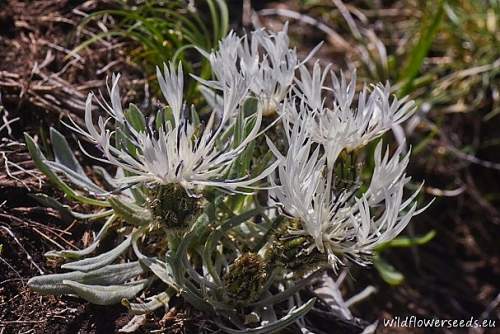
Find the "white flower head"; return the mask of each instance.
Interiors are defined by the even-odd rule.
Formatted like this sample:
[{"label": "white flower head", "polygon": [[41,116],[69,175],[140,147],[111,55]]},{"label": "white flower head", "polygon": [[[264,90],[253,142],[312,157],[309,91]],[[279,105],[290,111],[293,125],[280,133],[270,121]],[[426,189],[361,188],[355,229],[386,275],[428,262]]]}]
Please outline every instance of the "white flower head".
[{"label": "white flower head", "polygon": [[[122,111],[118,86],[119,76],[113,77],[112,87],[110,91],[111,105],[105,102],[100,104],[110,116],[106,118],[99,116],[96,127],[92,118],[92,93],[87,97],[85,119],[86,131],[75,124],[73,129],[83,135],[101,149],[103,157],[98,159],[127,171],[128,175],[117,180],[124,185],[138,182],[164,184],[178,183],[193,195],[196,189],[206,186],[213,186],[232,191],[239,187],[248,187],[269,175],[277,164],[274,164],[254,178],[225,179],[229,168],[234,161],[257,135],[262,121],[262,112],[260,107],[253,116],[255,120],[247,136],[236,145],[231,138],[224,143],[219,143],[225,128],[231,120],[229,116],[239,111],[248,91],[248,81],[233,78],[231,84],[222,88],[222,115],[212,113],[203,128],[188,118],[183,100],[183,87],[182,68],[179,64],[177,72],[171,63],[169,67],[165,65],[163,73],[157,68],[157,74],[160,87],[172,114],[173,122],[166,120],[159,129],[136,129]],[[134,149],[130,149],[125,145],[118,145],[118,132],[125,137],[126,142]],[[115,121],[118,130],[112,131],[107,127],[111,120]]]},{"label": "white flower head", "polygon": [[363,265],[368,263],[375,247],[396,237],[404,228],[413,216],[419,213],[416,209],[415,197],[419,190],[405,200],[403,194],[404,187],[410,180],[404,173],[408,160],[408,155],[401,158],[401,148],[391,158],[388,153],[381,157],[381,143],[377,146],[375,157],[375,171],[367,191],[361,194],[359,184],[349,188],[339,187],[330,179],[334,176],[327,166],[327,154],[322,146],[314,143],[308,136],[309,126],[307,117],[302,116],[291,127],[285,118],[284,124],[289,146],[287,154],[283,156],[269,143],[274,153],[281,161],[277,169],[279,181],[270,180],[276,187],[270,191],[271,199],[282,207],[286,214],[300,221],[302,229],[293,233],[312,237],[316,249],[328,255],[329,262],[336,269],[344,258]]},{"label": "white flower head", "polygon": [[[298,82],[299,94],[313,111],[314,121],[308,124],[310,133],[314,140],[323,145],[328,153],[330,162],[335,160],[342,150],[354,151],[382,135],[394,126],[408,119],[414,110],[414,102],[406,100],[408,98],[399,99],[391,95],[391,88],[389,84],[384,85],[380,84],[374,85],[371,91],[365,86],[356,96],[356,72],[352,74],[352,79],[348,82],[343,74],[339,78],[332,73],[332,88],[323,87],[327,69],[321,73],[319,65],[315,64],[312,75],[308,73],[305,68],[301,68],[301,78]],[[323,91],[331,92],[331,103],[327,107]]]},{"label": "white flower head", "polygon": [[[206,87],[216,90],[221,90],[233,77],[245,78],[250,81],[249,88],[252,96],[258,99],[264,107],[264,113],[276,111],[280,104],[286,97],[294,81],[296,70],[299,64],[296,50],[289,47],[289,41],[286,24],[282,31],[275,33],[262,29],[256,30],[240,38],[232,32],[220,42],[218,50],[208,53],[202,50],[199,51],[210,61],[215,80],[209,81],[198,78]],[[217,98],[208,92],[207,88],[202,88],[204,96],[211,95],[210,102],[217,104]],[[304,62],[310,57],[320,45],[318,45],[309,55]]]}]

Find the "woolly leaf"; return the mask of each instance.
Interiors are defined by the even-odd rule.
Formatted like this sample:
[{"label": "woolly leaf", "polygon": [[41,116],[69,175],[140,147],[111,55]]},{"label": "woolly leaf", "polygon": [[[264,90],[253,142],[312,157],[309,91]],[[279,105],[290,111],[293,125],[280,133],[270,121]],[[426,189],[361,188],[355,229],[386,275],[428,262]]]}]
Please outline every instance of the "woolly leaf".
[{"label": "woolly leaf", "polygon": [[77,271],[67,273],[44,275],[31,278],[28,282],[28,286],[33,290],[42,294],[50,294],[59,295],[72,293],[74,291],[63,281],[69,281],[78,282],[84,284],[96,284],[100,285],[113,284],[121,284],[145,272],[138,261],[120,264],[111,265],[92,271],[86,273]]},{"label": "woolly leaf", "polygon": [[147,224],[151,222],[151,215],[149,211],[138,206],[132,203],[128,203],[123,201],[116,196],[112,196],[108,200],[116,214],[130,224],[139,226]]},{"label": "woolly leaf", "polygon": [[219,323],[217,324],[221,329],[227,333],[232,334],[259,334],[270,333],[278,331],[290,325],[306,314],[311,310],[314,305],[316,298],[312,298],[306,303],[298,308],[294,309],[285,316],[277,321],[273,322],[272,323],[254,328],[245,329],[241,330],[237,330],[229,328]]},{"label": "woolly leaf", "polygon": [[75,270],[79,271],[86,272],[100,268],[113,262],[117,258],[124,252],[128,249],[131,243],[131,239],[132,238],[128,237],[121,243],[118,246],[107,252],[99,255],[95,257],[88,258],[74,262],[67,263],[61,266],[62,269],[66,269]]},{"label": "woolly leaf", "polygon": [[118,303],[125,298],[129,299],[134,297],[149,284],[150,280],[143,280],[133,284],[125,285],[110,285],[106,286],[96,285],[88,285],[64,279],[63,284],[70,288],[73,292],[82,298],[94,304],[101,305],[110,305]]},{"label": "woolly leaf", "polygon": [[36,194],[29,194],[29,196],[33,198],[43,206],[52,208],[56,210],[61,214],[61,218],[66,222],[71,222],[74,218],[81,219],[96,219],[106,217],[112,214],[112,210],[101,211],[99,212],[86,214],[73,211],[68,205],[64,205],[54,198],[42,193],[38,193]]},{"label": "woolly leaf", "polygon": [[52,127],[50,129],[50,137],[52,144],[55,160],[59,163],[65,166],[71,170],[77,173],[85,175],[83,169],[75,157],[68,143],[63,135],[59,131]]},{"label": "woolly leaf", "polygon": [[111,215],[98,233],[94,240],[92,244],[85,248],[81,250],[70,250],[54,251],[50,251],[44,254],[47,257],[60,257],[68,259],[78,259],[82,257],[90,254],[95,251],[95,250],[99,245],[101,240],[107,233],[110,227],[116,219],[116,215]]},{"label": "woolly leaf", "polygon": [[96,194],[102,194],[106,191],[99,187],[85,174],[83,169],[75,157],[65,137],[58,131],[54,128],[50,127],[50,136],[53,148],[54,158],[55,156],[55,162],[51,161],[47,161],[47,164],[54,169],[63,173],[74,184],[88,191],[92,191]]},{"label": "woolly leaf", "polygon": [[50,181],[70,198],[74,199],[84,204],[107,207],[109,205],[107,201],[103,201],[90,198],[80,195],[57,176],[57,174],[47,165],[45,157],[38,146],[34,141],[32,137],[25,133],[25,137],[26,145],[33,160],[38,169],[45,174]]},{"label": "woolly leaf", "polygon": [[163,306],[168,307],[168,303],[170,299],[170,295],[166,292],[159,293],[161,294],[150,297],[148,302],[144,303],[131,303],[128,299],[124,299],[120,302],[126,307],[127,307],[130,313],[138,315],[139,314],[146,314],[150,313]]}]

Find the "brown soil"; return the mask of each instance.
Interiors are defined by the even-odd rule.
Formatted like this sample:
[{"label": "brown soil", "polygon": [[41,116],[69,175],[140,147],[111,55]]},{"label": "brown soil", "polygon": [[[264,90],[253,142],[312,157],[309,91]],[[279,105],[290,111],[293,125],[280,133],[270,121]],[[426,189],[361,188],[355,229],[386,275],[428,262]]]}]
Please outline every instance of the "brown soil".
[{"label": "brown soil", "polygon": [[[95,226],[78,222],[64,222],[56,211],[40,207],[38,203],[28,195],[33,192],[52,193],[42,176],[33,166],[24,146],[20,144],[12,145],[15,141],[23,142],[22,132],[26,131],[36,136],[44,137],[49,126],[59,123],[60,118],[69,113],[76,119],[82,115],[84,98],[89,91],[103,87],[105,77],[113,71],[122,71],[138,78],[134,83],[125,80],[128,87],[140,87],[141,81],[133,67],[120,52],[98,42],[91,50],[80,52],[80,58],[66,59],[67,53],[88,37],[91,32],[76,34],[76,26],[81,19],[81,14],[108,5],[105,1],[6,1],[0,3],[0,94],[2,104],[9,113],[9,119],[20,118],[13,124],[11,136],[2,139],[2,143],[8,144],[6,152],[9,161],[19,164],[31,174],[21,173],[14,168],[9,171],[20,180],[11,179],[3,166],[3,158],[1,158],[0,177],[0,245],[4,245],[0,256],[0,333],[113,333],[126,324],[131,317],[123,306],[103,307],[88,304],[76,298],[64,297],[41,296],[27,289],[26,283],[29,278],[37,274],[55,272],[55,265],[47,262],[42,254],[59,246],[72,248],[80,247],[90,240],[90,231],[95,230]],[[106,71],[99,71],[109,63],[109,59],[120,59]]]}]

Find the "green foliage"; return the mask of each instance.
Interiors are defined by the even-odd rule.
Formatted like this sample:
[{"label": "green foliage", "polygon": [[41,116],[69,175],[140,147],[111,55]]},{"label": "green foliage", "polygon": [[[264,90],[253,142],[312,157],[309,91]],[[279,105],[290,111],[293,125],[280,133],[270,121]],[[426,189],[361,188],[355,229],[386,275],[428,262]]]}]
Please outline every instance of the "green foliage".
[{"label": "green foliage", "polygon": [[[59,143],[54,146],[60,148],[57,153],[60,157],[67,156],[59,162],[55,161],[51,162],[54,167],[53,169],[48,165],[48,161],[43,154],[38,146],[28,134],[25,134],[26,145],[37,168],[45,174],[49,180],[67,196],[84,204],[94,205],[104,207],[110,206],[108,202],[94,199],[84,196],[74,190],[55,173],[56,168],[60,168],[60,171],[64,173],[66,177],[79,186],[88,187],[99,192],[105,192],[87,178],[85,174],[79,175],[73,168],[77,168],[81,169],[81,166],[73,164],[76,160],[65,139],[62,135],[58,135],[58,130],[52,129],[51,133],[54,133],[53,140]],[[65,162],[70,164],[64,165]]]},{"label": "green foliage", "polygon": [[390,285],[395,286],[399,285],[404,282],[404,275],[400,272],[393,266],[385,260],[379,255],[376,255],[373,262],[374,266],[380,275],[380,276],[386,283]]},{"label": "green foliage", "polygon": [[[500,4],[497,0],[476,1],[472,0],[440,0],[438,1],[402,1],[394,3],[380,4],[372,2],[358,5],[361,13],[365,11],[379,12],[390,7],[392,11],[401,11],[401,17],[376,16],[352,21],[362,33],[361,36],[348,30],[349,22],[336,11],[327,11],[323,8],[333,6],[330,1],[318,1],[320,5],[305,5],[312,16],[322,16],[326,22],[344,27],[347,31],[342,36],[352,47],[355,52],[349,55],[350,59],[363,65],[356,75],[363,81],[371,80],[397,82],[400,89],[396,92],[401,96],[409,94],[419,103],[425,102],[431,105],[435,114],[439,116],[447,110],[466,111],[474,111],[485,101],[481,99],[495,85],[494,78],[498,75],[499,67],[498,59],[500,46],[499,30]],[[498,104],[488,117],[498,114]]]},{"label": "green foliage", "polygon": [[[194,48],[198,48],[209,51],[217,46],[218,41],[227,34],[229,27],[229,15],[227,6],[224,0],[212,0],[198,1],[192,6],[186,1],[160,1],[147,0],[145,1],[116,1],[116,8],[103,10],[95,12],[86,17],[81,24],[83,28],[92,22],[104,20],[113,22],[104,32],[97,34],[80,45],[74,51],[76,52],[98,41],[112,38],[116,38],[127,41],[130,46],[128,51],[134,61],[142,67],[148,76],[154,74],[155,68],[170,60],[175,62],[182,60],[185,69],[192,73],[200,73],[202,77],[206,77],[210,72],[206,60],[201,58]],[[195,92],[195,84],[188,86],[187,95],[192,97]],[[195,70],[196,62],[202,62],[202,67]]]},{"label": "green foliage", "polygon": [[[114,176],[109,169],[94,167],[95,177],[88,177],[62,134],[51,128],[52,158],[44,153],[32,137],[26,135],[27,146],[36,165],[66,197],[97,211],[89,214],[78,213],[47,195],[37,196],[39,201],[60,211],[65,219],[105,220],[90,246],[80,250],[49,251],[46,256],[64,262],[61,268],[70,272],[31,278],[28,284],[33,290],[46,294],[73,294],[98,305],[123,304],[134,314],[148,313],[167,304],[175,294],[213,318],[222,330],[229,333],[265,333],[278,331],[298,321],[314,306],[315,298],[302,302],[301,290],[314,283],[316,276],[330,267],[329,260],[349,255],[370,258],[372,241],[383,228],[379,226],[371,237],[370,224],[374,219],[367,211],[357,222],[353,212],[345,213],[350,201],[359,189],[358,152],[346,152],[344,147],[330,170],[335,176],[333,188],[326,187],[325,194],[314,198],[315,207],[307,211],[319,210],[309,223],[320,225],[323,236],[311,235],[302,217],[290,220],[276,207],[267,207],[266,183],[261,182],[282,160],[275,147],[267,153],[261,144],[265,139],[259,135],[263,105],[256,102],[258,97],[246,95],[248,87],[230,89],[224,86],[224,102],[237,104],[220,120],[216,110],[206,124],[201,124],[199,116],[193,108],[188,121],[187,110],[170,101],[170,105],[149,119],[132,103],[124,112],[116,106],[118,95],[111,92],[112,105],[117,113],[108,110],[115,122],[113,126],[101,117],[98,121],[100,134],[91,123],[91,110],[87,108],[86,119],[89,139],[101,149],[110,165],[117,167]],[[82,47],[100,38],[119,36],[134,40],[140,44],[132,53],[147,69],[168,59],[181,60],[188,71],[193,72],[186,51],[193,47],[208,50],[227,32],[227,9],[222,1],[206,0],[213,26],[209,29],[198,14],[176,2],[162,3],[147,1],[137,6],[99,12],[90,16],[85,23],[111,15],[116,21],[116,27],[86,43]],[[402,279],[392,267],[376,254],[376,265],[385,279],[395,284]],[[407,80],[412,82],[418,71],[423,55],[410,56]],[[339,209],[344,215],[331,230],[323,230],[323,219],[327,222]],[[332,236],[349,217],[354,224],[344,229],[354,232],[343,236]],[[404,247],[425,242],[404,239],[383,247]],[[262,176],[253,186],[254,193],[245,188],[248,174]],[[131,300],[140,294],[145,296],[159,288],[161,293],[147,297],[145,303],[135,303]],[[316,159],[311,159],[304,168],[315,171],[315,176],[323,176],[323,169],[316,170]],[[321,146],[310,155],[308,146],[300,152],[306,158],[318,158]],[[204,156],[214,159],[216,166],[205,167]],[[395,221],[392,225],[399,223],[399,205],[394,205]],[[329,246],[318,245],[318,239],[327,235]],[[111,236],[111,247],[104,249],[104,240]],[[433,22],[431,32],[421,36],[433,35],[437,25]],[[279,142],[280,133],[270,133]],[[345,243],[346,247],[336,247],[336,242]],[[322,203],[325,198],[338,203]],[[226,147],[232,148],[236,153],[224,151]],[[375,211],[383,206],[379,200]],[[361,239],[359,246],[351,244]],[[352,254],[345,250],[353,247]],[[198,151],[191,146],[204,148]],[[155,289],[147,289],[155,283]]]},{"label": "green foliage", "polygon": [[387,284],[395,286],[404,282],[404,275],[382,257],[381,254],[384,250],[395,248],[410,248],[426,244],[432,240],[436,235],[436,231],[432,230],[422,236],[413,238],[404,236],[398,237],[377,247],[373,262],[374,266],[380,275],[380,276]]},{"label": "green foliage", "polygon": [[436,235],[436,231],[432,230],[424,235],[416,237],[402,236],[396,238],[388,242],[377,247],[377,252],[381,252],[387,249],[394,248],[409,248],[417,246],[424,245],[431,241]]},{"label": "green foliage", "polygon": [[433,8],[434,13],[430,17],[429,22],[423,22],[418,41],[410,51],[407,56],[406,64],[399,74],[399,80],[404,83],[403,86],[399,92],[400,96],[405,96],[412,90],[415,78],[419,72],[425,58],[429,51],[443,17],[444,13],[444,0],[440,0]]}]

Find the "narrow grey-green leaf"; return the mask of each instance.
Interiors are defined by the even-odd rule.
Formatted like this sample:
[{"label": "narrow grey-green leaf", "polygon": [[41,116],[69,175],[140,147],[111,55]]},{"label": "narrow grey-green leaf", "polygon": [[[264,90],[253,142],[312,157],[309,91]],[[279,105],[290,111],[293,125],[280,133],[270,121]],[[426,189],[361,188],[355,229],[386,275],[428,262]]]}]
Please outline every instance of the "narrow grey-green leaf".
[{"label": "narrow grey-green leaf", "polygon": [[126,285],[113,285],[107,286],[82,284],[74,281],[64,280],[63,284],[71,288],[72,292],[73,292],[82,298],[94,304],[101,305],[110,305],[118,303],[124,298],[129,299],[134,297],[148,285],[151,280],[142,280],[137,283]]},{"label": "narrow grey-green leaf", "polygon": [[25,137],[26,145],[33,160],[38,169],[45,174],[51,183],[57,187],[62,191],[70,198],[74,199],[82,203],[91,205],[108,207],[109,203],[105,201],[98,200],[84,196],[80,195],[63,181],[59,177],[46,163],[47,160],[36,143],[34,141],[29,135],[25,133]]},{"label": "narrow grey-green leaf", "polygon": [[44,254],[47,257],[60,257],[68,259],[79,259],[90,254],[95,251],[95,250],[99,245],[101,240],[107,233],[110,227],[115,221],[117,216],[113,215],[108,218],[108,219],[96,236],[92,244],[85,248],[80,250],[68,250],[54,251],[50,251]]},{"label": "narrow grey-green leaf", "polygon": [[147,210],[140,207],[132,203],[127,203],[121,200],[118,197],[114,196],[108,200],[116,214],[126,221],[127,223],[140,226],[147,224],[151,222],[151,213]]},{"label": "narrow grey-green leaf", "polygon": [[67,141],[63,135],[59,131],[52,127],[50,129],[50,136],[52,144],[54,155],[56,162],[57,162],[78,173],[84,175],[84,171],[80,164],[75,157]]},{"label": "narrow grey-green leaf", "polygon": [[82,188],[93,192],[96,194],[101,194],[105,192],[102,188],[98,187],[90,178],[88,178],[80,164],[75,157],[68,143],[63,135],[54,128],[50,127],[50,136],[53,148],[54,157],[56,162],[50,161],[45,162],[52,168],[65,174],[72,183]]},{"label": "narrow grey-green leaf", "polygon": [[56,295],[69,294],[73,291],[66,285],[62,283],[65,280],[75,281],[85,284],[98,284],[102,285],[109,284],[121,284],[139,275],[144,273],[144,270],[138,261],[120,264],[111,265],[86,273],[78,271],[58,274],[52,274],[33,277],[28,282],[28,286],[33,290],[42,294],[51,294]]},{"label": "narrow grey-green leaf", "polygon": [[123,253],[128,249],[131,243],[131,237],[127,237],[124,241],[117,246],[111,250],[107,252],[94,257],[88,258],[73,262],[67,263],[61,266],[62,269],[76,270],[79,271],[86,272],[100,268],[111,263]]},{"label": "narrow grey-green leaf", "polygon": [[197,309],[204,312],[211,313],[214,311],[211,305],[201,298],[194,290],[188,288],[184,288],[186,289],[181,290],[180,294],[188,303],[192,305]]},{"label": "narrow grey-green leaf", "polygon": [[74,220],[75,216],[74,217],[73,212],[68,205],[64,205],[55,199],[45,194],[39,193],[37,194],[29,194],[29,196],[33,198],[42,205],[46,207],[52,208],[56,210],[60,213],[62,220],[68,223]]},{"label": "narrow grey-green leaf", "polygon": [[[132,175],[120,168],[118,168],[114,177],[109,174],[103,167],[99,166],[93,166],[93,168],[104,180],[110,187],[116,190],[122,187],[117,179],[126,175]],[[135,204],[142,206],[146,201],[145,195],[140,188],[140,186],[132,186],[132,187],[120,190],[122,194],[135,199]]]},{"label": "narrow grey-green leaf", "polygon": [[52,208],[56,210],[61,214],[61,218],[66,222],[71,222],[74,218],[81,219],[94,219],[103,218],[111,215],[114,212],[111,210],[100,211],[95,213],[81,213],[73,211],[68,205],[64,205],[54,198],[42,193],[37,193],[35,194],[29,194],[29,196],[33,198],[41,204],[47,207]]},{"label": "narrow grey-green leaf", "polygon": [[98,186],[85,175],[86,174],[76,172],[65,166],[60,163],[51,161],[46,161],[46,164],[53,170],[61,173],[65,175],[68,180],[73,184],[87,192],[92,195],[102,195],[106,193],[106,191]]},{"label": "narrow grey-green leaf", "polygon": [[307,303],[292,311],[282,318],[272,323],[254,328],[239,330],[232,329],[223,325],[219,322],[218,325],[221,329],[227,333],[232,334],[257,334],[272,333],[280,330],[290,325],[309,312],[312,308],[315,302],[316,298],[311,298]]},{"label": "narrow grey-green leaf", "polygon": [[150,313],[163,306],[167,306],[170,299],[169,293],[165,292],[160,293],[160,294],[150,297],[148,302],[144,303],[131,303],[128,299],[124,299],[120,302],[133,314],[146,314]]},{"label": "narrow grey-green leaf", "polygon": [[159,278],[165,283],[172,287],[177,287],[173,279],[172,275],[170,275],[167,269],[167,263],[164,262],[156,258],[148,257],[144,257],[139,259],[140,262],[150,270]]}]

